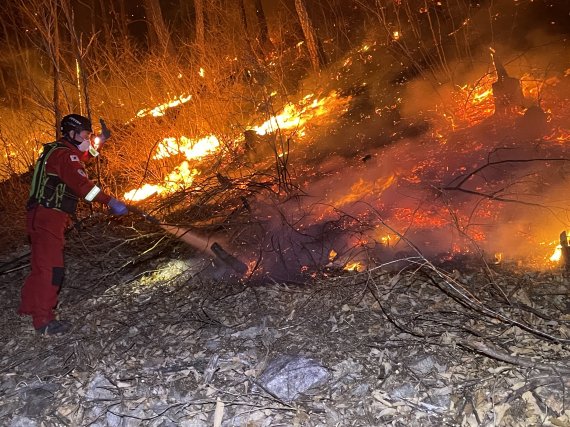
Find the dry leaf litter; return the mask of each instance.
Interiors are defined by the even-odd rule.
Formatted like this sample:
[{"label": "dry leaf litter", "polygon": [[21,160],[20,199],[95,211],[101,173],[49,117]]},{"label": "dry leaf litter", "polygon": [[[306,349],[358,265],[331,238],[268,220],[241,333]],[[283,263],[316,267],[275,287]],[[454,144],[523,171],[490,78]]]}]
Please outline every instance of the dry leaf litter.
[{"label": "dry leaf litter", "polygon": [[564,271],[534,272],[503,265],[472,269],[464,259],[461,272],[416,257],[387,267],[378,266],[363,272],[329,271],[306,279],[305,283],[259,283],[216,275],[218,267],[170,238],[148,232],[105,224],[94,224],[86,231],[69,235],[66,284],[60,295],[59,315],[74,322],[73,332],[58,338],[36,336],[29,319],[16,316],[20,287],[28,271],[27,250],[3,256],[0,292],[2,305],[0,372],[0,424],[8,426],[335,426],[570,426],[568,402],[570,322],[567,279]]}]

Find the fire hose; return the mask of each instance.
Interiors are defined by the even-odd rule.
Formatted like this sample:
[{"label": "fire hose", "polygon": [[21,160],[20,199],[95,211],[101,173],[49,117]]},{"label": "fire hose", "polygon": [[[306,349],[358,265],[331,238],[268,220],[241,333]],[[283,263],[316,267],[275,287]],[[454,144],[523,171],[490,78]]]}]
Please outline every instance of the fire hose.
[{"label": "fire hose", "polygon": [[205,253],[215,258],[241,275],[244,275],[248,270],[247,265],[229,253],[217,242],[210,244],[210,240],[202,237],[185,228],[161,223],[157,218],[135,206],[127,205],[129,211],[140,216],[151,223],[160,227],[177,238],[183,241],[201,252]]}]

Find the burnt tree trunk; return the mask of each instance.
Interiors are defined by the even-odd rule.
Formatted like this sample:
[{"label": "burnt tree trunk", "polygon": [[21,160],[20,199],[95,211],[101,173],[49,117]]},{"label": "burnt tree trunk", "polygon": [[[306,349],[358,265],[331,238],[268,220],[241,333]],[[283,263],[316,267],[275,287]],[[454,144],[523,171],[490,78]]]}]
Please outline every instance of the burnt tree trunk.
[{"label": "burnt tree trunk", "polygon": [[508,114],[523,106],[524,102],[524,96],[522,92],[522,88],[519,80],[513,77],[510,77],[501,61],[493,54],[493,59],[497,76],[497,80],[492,86],[495,108],[495,114],[502,115]]}]

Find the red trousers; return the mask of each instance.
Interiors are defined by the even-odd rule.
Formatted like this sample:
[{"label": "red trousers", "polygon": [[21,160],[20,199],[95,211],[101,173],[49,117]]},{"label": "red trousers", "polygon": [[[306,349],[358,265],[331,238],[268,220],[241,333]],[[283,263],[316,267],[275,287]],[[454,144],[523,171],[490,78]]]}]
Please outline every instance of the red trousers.
[{"label": "red trousers", "polygon": [[65,229],[69,221],[69,217],[66,213],[38,205],[27,212],[27,230],[31,243],[31,271],[25,282],[21,291],[21,301],[18,313],[22,315],[32,315],[34,329],[40,328],[55,318],[54,310],[57,306],[58,294],[64,278],[64,260],[63,253],[65,241],[64,236]]}]

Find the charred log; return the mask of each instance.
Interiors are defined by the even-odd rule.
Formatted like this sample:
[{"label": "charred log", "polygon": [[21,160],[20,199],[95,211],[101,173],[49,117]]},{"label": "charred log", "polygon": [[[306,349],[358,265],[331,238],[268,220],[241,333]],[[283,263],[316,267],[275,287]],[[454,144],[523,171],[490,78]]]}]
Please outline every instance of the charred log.
[{"label": "charred log", "polygon": [[497,76],[497,80],[492,86],[495,108],[495,114],[502,115],[508,114],[524,105],[524,98],[521,85],[519,79],[509,76],[502,62],[493,54],[493,60]]}]

